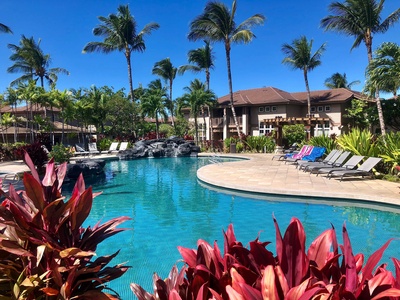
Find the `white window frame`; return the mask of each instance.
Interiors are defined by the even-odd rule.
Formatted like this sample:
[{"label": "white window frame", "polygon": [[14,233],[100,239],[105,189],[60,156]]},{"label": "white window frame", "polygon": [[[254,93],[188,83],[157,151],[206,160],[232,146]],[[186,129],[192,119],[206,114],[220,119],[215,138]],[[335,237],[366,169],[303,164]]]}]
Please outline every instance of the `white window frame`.
[{"label": "white window frame", "polygon": [[259,125],[259,135],[262,135],[272,133],[274,130],[274,126],[271,124],[265,124],[264,122],[260,122]]},{"label": "white window frame", "polygon": [[266,106],[265,108],[265,112],[270,112],[270,106]]},{"label": "white window frame", "polygon": [[331,107],[332,106],[328,105],[326,106],[325,107],[325,112],[330,112],[331,111]]},{"label": "white window frame", "polygon": [[323,112],[324,111],[324,107],[322,106],[318,106],[317,109],[318,112]]},{"label": "white window frame", "polygon": [[277,107],[276,106],[272,106],[271,109],[272,112],[277,112]]},{"label": "white window frame", "polygon": [[259,107],[258,111],[260,112],[264,112],[264,107]]},{"label": "white window frame", "polygon": [[316,124],[314,130],[315,128],[315,132],[314,135],[317,136],[323,136],[321,135],[329,136],[330,134],[330,125],[329,121],[325,122],[323,124],[319,123]]}]

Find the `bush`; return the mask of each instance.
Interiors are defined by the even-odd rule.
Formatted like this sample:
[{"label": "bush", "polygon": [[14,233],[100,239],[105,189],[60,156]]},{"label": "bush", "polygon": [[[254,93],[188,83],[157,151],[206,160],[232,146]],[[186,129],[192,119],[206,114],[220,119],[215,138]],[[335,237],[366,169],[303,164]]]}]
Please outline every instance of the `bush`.
[{"label": "bush", "polygon": [[326,153],[330,153],[332,150],[337,149],[336,137],[335,135],[331,136],[326,136],[322,135],[320,136],[316,136],[311,138],[307,143],[307,144],[315,146],[318,146],[326,148]]},{"label": "bush", "polygon": [[380,142],[379,147],[380,157],[382,157],[385,164],[387,164],[389,171],[393,174],[397,172],[397,169],[400,165],[400,132],[395,133],[391,132],[386,134],[384,138]]},{"label": "bush", "polygon": [[52,151],[48,154],[49,159],[53,158],[56,163],[62,163],[66,162],[69,163],[70,161],[70,159],[73,155],[70,148],[68,147],[66,147],[62,144],[57,144],[52,147]]},{"label": "bush", "polygon": [[265,151],[268,153],[274,152],[275,148],[275,143],[272,137],[263,135],[264,136],[247,136],[245,143],[249,149],[249,150],[253,152],[262,153]]},{"label": "bush", "polygon": [[15,151],[19,148],[26,145],[26,143],[22,142],[17,142],[19,143],[9,144],[1,144],[0,147],[0,161],[10,161],[17,160],[16,154]]},{"label": "bush", "polygon": [[355,155],[360,155],[368,157],[377,157],[379,153],[377,138],[373,135],[367,130],[361,130],[357,128],[353,128],[351,132],[344,134],[340,135],[337,139],[337,143],[339,147],[345,151],[349,151]]},{"label": "bush", "polygon": [[147,292],[137,284],[131,283],[131,289],[139,300],[172,299],[216,299],[220,300],[231,299],[363,299],[396,299],[391,297],[400,297],[400,290],[398,285],[400,270],[400,261],[393,257],[396,273],[396,279],[386,267],[386,263],[376,267],[391,240],[387,242],[370,257],[364,266],[364,254],[353,255],[351,244],[345,225],[343,227],[343,245],[338,245],[335,228],[328,229],[313,241],[307,252],[305,246],[306,238],[303,226],[298,219],[293,217],[283,237],[276,220],[274,219],[276,234],[276,255],[266,249],[270,242],[262,242],[257,238],[249,243],[249,248],[244,247],[242,243],[236,240],[232,224],[224,234],[223,254],[215,241],[214,247],[203,240],[199,240],[197,249],[177,247],[185,263],[180,272],[174,265],[167,279],[163,280],[157,274],[153,275],[154,294]]},{"label": "bush", "polygon": [[53,159],[48,163],[45,177],[41,181],[28,154],[25,154],[25,160],[31,171],[24,174],[24,181],[25,191],[17,193],[11,184],[8,195],[1,191],[6,197],[1,205],[0,216],[1,231],[0,236],[0,299],[116,299],[117,295],[111,295],[104,292],[108,289],[105,284],[124,274],[128,268],[122,265],[112,267],[106,266],[117,255],[118,251],[111,255],[99,257],[93,260],[98,244],[122,230],[115,227],[129,219],[128,217],[121,217],[113,219],[103,224],[97,224],[92,227],[83,228],[82,225],[89,214],[92,206],[93,198],[92,188],[85,189],[82,174],[78,179],[72,192],[71,198],[65,203],[61,192],[61,188],[66,171],[65,163],[56,168]]},{"label": "bush", "polygon": [[15,150],[15,157],[18,159],[24,159],[25,155],[25,151],[29,156],[33,163],[39,171],[44,165],[45,165],[48,160],[48,154],[45,150],[41,143],[37,142],[36,142],[32,144],[28,144],[20,147]]},{"label": "bush", "polygon": [[282,129],[283,131],[283,136],[285,140],[287,140],[288,145],[292,145],[292,144],[296,143],[300,144],[306,137],[305,128],[303,124],[297,124],[295,125],[284,125]]}]

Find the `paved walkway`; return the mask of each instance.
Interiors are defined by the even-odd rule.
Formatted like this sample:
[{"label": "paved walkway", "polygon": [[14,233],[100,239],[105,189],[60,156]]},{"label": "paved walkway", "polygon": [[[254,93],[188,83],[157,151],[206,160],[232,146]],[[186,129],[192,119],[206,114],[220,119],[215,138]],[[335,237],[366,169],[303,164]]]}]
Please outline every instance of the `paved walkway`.
[{"label": "paved walkway", "polygon": [[234,162],[228,162],[208,165],[198,170],[197,175],[200,180],[209,184],[221,187],[243,191],[251,192],[303,196],[326,197],[333,198],[352,199],[381,202],[389,204],[400,205],[400,184],[376,179],[350,177],[344,178],[342,182],[337,178],[328,179],[324,176],[307,173],[299,170],[293,164],[286,164],[282,161],[272,160],[273,154],[247,154],[245,155],[231,155],[237,157],[245,157],[250,159]]}]

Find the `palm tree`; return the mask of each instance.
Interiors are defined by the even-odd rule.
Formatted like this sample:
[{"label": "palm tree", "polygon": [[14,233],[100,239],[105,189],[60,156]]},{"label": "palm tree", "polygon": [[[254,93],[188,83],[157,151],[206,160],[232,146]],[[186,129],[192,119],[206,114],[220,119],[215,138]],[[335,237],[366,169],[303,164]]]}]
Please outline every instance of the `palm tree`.
[{"label": "palm tree", "polygon": [[204,71],[206,75],[206,79],[207,89],[211,88],[210,87],[210,72],[214,67],[214,63],[215,57],[213,53],[212,48],[209,41],[205,40],[205,44],[203,47],[193,50],[188,51],[188,60],[191,65],[184,65],[179,68],[178,71],[179,74],[182,74],[187,71],[191,71],[196,73]]},{"label": "palm tree", "polygon": [[162,86],[161,79],[156,79],[149,83],[148,87],[145,91],[141,99],[141,104],[142,114],[151,118],[154,118],[156,122],[156,135],[159,139],[159,117],[162,117],[167,120],[166,104],[168,97],[166,88]]},{"label": "palm tree", "polygon": [[386,42],[381,45],[375,52],[375,57],[371,61],[367,69],[367,81],[366,88],[374,92],[376,88],[381,91],[393,93],[396,98],[397,92],[400,88],[400,46],[394,43],[390,42]]},{"label": "palm tree", "polygon": [[345,88],[350,90],[353,85],[358,84],[361,82],[358,80],[348,83],[347,78],[345,73],[342,74],[338,72],[336,72],[330,77],[326,79],[324,84],[327,88],[331,89],[340,88]]},{"label": "palm tree", "polygon": [[[10,87],[8,87],[5,94],[5,99],[10,106],[12,110],[12,114],[15,116],[15,112],[17,106],[19,101],[18,96],[17,90]],[[13,127],[14,125],[14,143],[18,142],[17,141],[17,124],[18,119],[15,117]]]},{"label": "palm tree", "polygon": [[203,84],[200,80],[196,79],[190,82],[190,86],[185,87],[184,89],[186,92],[180,99],[181,103],[181,107],[186,107],[190,108],[190,112],[192,117],[194,118],[194,122],[196,141],[197,145],[199,143],[198,124],[197,119],[200,112],[204,106],[209,105],[210,102],[215,102],[217,96],[213,92],[208,90],[205,84]]},{"label": "palm tree", "polygon": [[7,26],[4,24],[0,23],[0,33],[13,33],[11,29]]},{"label": "palm tree", "polygon": [[225,47],[226,60],[227,64],[229,90],[230,96],[230,103],[234,120],[238,135],[240,136],[240,130],[235,111],[233,99],[233,95],[231,69],[230,56],[231,48],[231,44],[236,43],[250,43],[255,36],[251,29],[254,25],[260,25],[264,23],[265,17],[260,14],[256,14],[236,26],[235,20],[236,8],[236,0],[233,0],[231,10],[223,3],[219,2],[208,2],[204,8],[204,12],[193,20],[190,25],[190,31],[188,37],[189,40],[196,41],[200,39],[203,40],[205,39],[211,42],[223,42]]},{"label": "palm tree", "polygon": [[159,76],[165,80],[169,85],[169,92],[168,109],[170,110],[172,122],[172,126],[174,127],[174,106],[175,108],[174,102],[172,96],[172,92],[173,82],[176,76],[178,69],[172,65],[172,64],[169,57],[158,62],[156,62],[153,68],[152,73]]},{"label": "palm tree", "polygon": [[25,74],[10,83],[14,85],[32,80],[36,82],[40,79],[40,86],[44,88],[44,80],[45,78],[50,86],[58,80],[58,73],[69,75],[69,72],[63,68],[49,68],[51,62],[51,58],[49,54],[44,54],[43,50],[40,47],[41,39],[36,43],[32,37],[27,39],[23,34],[19,45],[9,44],[8,48],[12,50],[13,52],[9,59],[15,63],[6,70],[10,73],[23,73]]},{"label": "palm tree", "polygon": [[107,17],[100,16],[98,19],[102,23],[93,29],[93,34],[96,36],[100,36],[104,37],[104,41],[100,42],[90,42],[84,47],[83,52],[102,52],[107,54],[116,50],[124,53],[127,62],[128,70],[128,76],[131,100],[134,101],[134,93],[132,80],[131,55],[133,51],[143,52],[147,49],[144,40],[144,36],[152,33],[152,31],[159,28],[159,24],[153,22],[146,25],[141,31],[137,32],[137,25],[136,21],[130,12],[128,5],[120,5],[117,10],[118,10],[117,14],[111,14]]},{"label": "palm tree", "polygon": [[[309,126],[311,122],[311,97],[308,79],[308,72],[312,70],[321,64],[321,60],[320,59],[326,47],[326,43],[322,44],[313,54],[312,52],[313,40],[308,41],[305,36],[301,36],[299,39],[295,39],[291,44],[284,44],[281,49],[286,56],[281,62],[288,65],[294,69],[298,69],[302,70],[305,82],[307,93],[308,119]],[[310,137],[310,131],[308,131],[308,140]]]},{"label": "palm tree", "polygon": [[[346,0],[342,3],[338,2],[334,2],[329,5],[329,9],[333,14],[326,17],[321,20],[321,26],[327,30],[333,30],[346,35],[356,37],[351,49],[358,47],[363,41],[367,49],[368,64],[372,61],[372,46],[373,34],[378,33],[384,33],[400,19],[400,8],[391,13],[385,20],[381,21],[381,15],[384,5],[385,0],[355,0]],[[381,103],[379,97],[378,89],[375,96],[382,135],[386,133]]]}]

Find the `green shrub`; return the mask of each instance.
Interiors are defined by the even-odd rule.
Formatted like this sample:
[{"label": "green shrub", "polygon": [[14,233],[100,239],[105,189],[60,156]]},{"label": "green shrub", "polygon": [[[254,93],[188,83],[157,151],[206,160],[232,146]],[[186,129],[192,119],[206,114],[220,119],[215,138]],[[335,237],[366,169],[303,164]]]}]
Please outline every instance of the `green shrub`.
[{"label": "green shrub", "polygon": [[240,141],[236,143],[236,149],[237,153],[240,153],[244,151],[244,146],[243,142],[240,142]]},{"label": "green shrub", "polygon": [[377,157],[379,154],[379,149],[378,145],[377,138],[373,135],[367,130],[361,130],[355,127],[351,132],[344,134],[340,135],[337,139],[337,143],[340,148],[345,151],[349,151],[355,155],[360,155],[368,157]]},{"label": "green shrub", "polygon": [[66,162],[69,163],[70,159],[73,155],[70,148],[68,147],[66,147],[62,144],[57,144],[52,147],[52,151],[48,154],[49,159],[53,158],[56,163],[62,163]]},{"label": "green shrub", "polygon": [[108,150],[110,146],[113,141],[114,140],[112,140],[108,138],[102,137],[104,138],[100,138],[97,142],[97,146],[99,151],[104,151]]},{"label": "green shrub", "polygon": [[247,136],[245,142],[251,152],[263,153],[265,150],[268,154],[269,153],[273,152],[275,148],[275,144],[272,137],[271,137],[263,135],[261,136]]},{"label": "green shrub", "polygon": [[174,135],[174,129],[171,125],[167,124],[160,124],[159,129],[159,133],[164,136],[166,137],[170,137]]},{"label": "green shrub", "polygon": [[98,223],[86,228],[82,226],[90,212],[94,198],[91,187],[86,190],[82,175],[78,179],[69,199],[65,202],[61,193],[61,188],[67,168],[65,163],[56,168],[53,159],[47,165],[45,180],[41,180],[29,156],[26,153],[24,159],[32,173],[24,173],[24,180],[25,192],[17,193],[11,184],[9,193],[1,193],[7,197],[3,200],[0,212],[0,222],[1,226],[0,239],[1,246],[0,255],[0,299],[118,299],[117,294],[106,287],[107,283],[123,275],[130,268],[120,264],[113,266],[108,266],[109,262],[117,255],[118,251],[111,255],[98,257],[94,259],[98,245],[104,240],[123,230],[115,227],[131,218],[125,217],[114,218],[102,224]]},{"label": "green shrub", "polygon": [[298,124],[294,125],[284,125],[282,129],[283,133],[283,138],[287,140],[288,145],[291,145],[295,143],[300,143],[306,138],[306,134],[304,125],[302,124]]},{"label": "green shrub", "polygon": [[308,144],[315,146],[325,147],[327,151],[326,152],[327,154],[331,152],[332,150],[337,149],[337,145],[336,138],[335,136],[326,136],[322,135],[320,136],[316,136],[311,138],[307,143]]},{"label": "green shrub", "polygon": [[388,168],[393,175],[394,171],[395,173],[396,167],[400,166],[400,132],[395,133],[391,132],[385,135],[384,139],[385,140],[381,139],[379,145],[379,150],[380,154],[379,156],[383,158],[384,163],[388,165]]},{"label": "green shrub", "polygon": [[175,265],[166,279],[160,278],[157,274],[153,274],[154,294],[147,292],[138,284],[132,283],[130,288],[139,300],[172,299],[190,300],[195,299],[217,299],[221,300],[238,299],[398,299],[400,292],[399,285],[400,261],[393,257],[395,273],[388,269],[386,264],[377,265],[391,240],[387,242],[380,248],[364,263],[364,257],[362,253],[354,255],[347,229],[343,224],[342,235],[343,245],[339,245],[334,227],[325,231],[312,242],[306,251],[306,235],[301,222],[293,217],[283,236],[274,218],[276,255],[265,248],[272,243],[260,241],[258,237],[249,243],[242,243],[236,240],[232,224],[224,234],[224,245],[220,249],[216,242],[212,245],[203,240],[198,240],[197,249],[177,247],[185,264],[179,272]]},{"label": "green shrub", "polygon": [[6,143],[0,145],[0,161],[11,161],[16,160],[18,159],[15,154],[15,150],[23,146],[27,145],[26,143],[22,142],[18,142],[13,144],[9,143],[8,144]]}]

